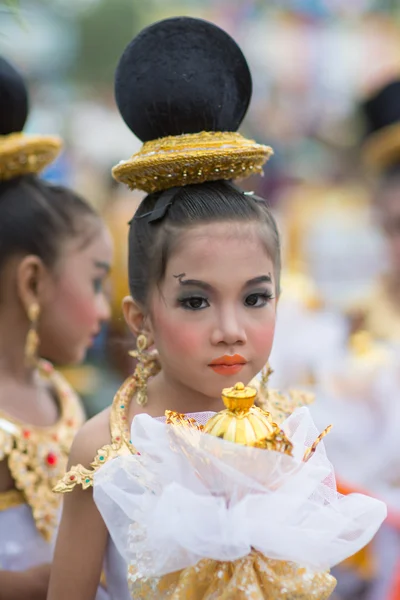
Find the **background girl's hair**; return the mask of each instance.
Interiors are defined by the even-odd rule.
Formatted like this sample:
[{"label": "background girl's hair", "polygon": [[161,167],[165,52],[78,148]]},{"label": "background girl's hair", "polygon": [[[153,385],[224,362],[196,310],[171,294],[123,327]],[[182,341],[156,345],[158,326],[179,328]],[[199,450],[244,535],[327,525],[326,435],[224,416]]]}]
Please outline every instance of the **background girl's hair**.
[{"label": "background girl's hair", "polygon": [[0,272],[8,258],[14,255],[20,255],[33,254],[39,256],[47,266],[52,267],[59,257],[62,243],[68,238],[83,235],[91,236],[94,229],[89,227],[85,217],[92,217],[97,216],[95,212],[89,205],[73,192],[64,188],[48,184],[34,176],[24,176],[0,183]]}]

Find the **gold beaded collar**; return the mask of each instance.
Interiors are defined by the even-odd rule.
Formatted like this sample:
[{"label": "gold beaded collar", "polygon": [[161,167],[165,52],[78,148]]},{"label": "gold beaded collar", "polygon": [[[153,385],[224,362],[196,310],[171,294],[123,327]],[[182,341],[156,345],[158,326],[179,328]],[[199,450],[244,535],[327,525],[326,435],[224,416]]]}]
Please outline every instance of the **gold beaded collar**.
[{"label": "gold beaded collar", "polygon": [[[72,441],[77,431],[83,423],[84,415],[78,398],[62,376],[56,372],[49,363],[41,361],[39,369],[41,376],[49,380],[56,393],[60,408],[60,419],[51,427],[38,427],[25,424],[0,410],[0,460],[6,460],[17,489],[0,496],[0,504],[6,509],[21,503],[22,498],[31,508],[37,529],[46,540],[50,540],[58,522],[59,499],[51,490],[65,470]],[[19,501],[16,500],[19,491]]]}]

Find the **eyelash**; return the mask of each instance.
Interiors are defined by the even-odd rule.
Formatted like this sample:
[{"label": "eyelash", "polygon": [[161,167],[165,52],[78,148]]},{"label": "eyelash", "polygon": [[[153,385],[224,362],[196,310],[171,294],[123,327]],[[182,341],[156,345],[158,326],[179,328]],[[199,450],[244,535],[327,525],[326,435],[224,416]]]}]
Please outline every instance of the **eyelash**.
[{"label": "eyelash", "polygon": [[[194,295],[189,297],[178,299],[180,306],[186,310],[195,311],[199,311],[209,307],[210,306],[208,298],[198,295]],[[271,292],[258,292],[247,295],[245,299],[245,303],[250,297],[256,297],[256,301],[261,298],[262,302],[260,305],[255,304],[246,304],[244,305],[250,308],[261,308],[267,305],[274,297]],[[202,306],[194,307],[189,304],[194,301],[207,302],[206,306]]]}]

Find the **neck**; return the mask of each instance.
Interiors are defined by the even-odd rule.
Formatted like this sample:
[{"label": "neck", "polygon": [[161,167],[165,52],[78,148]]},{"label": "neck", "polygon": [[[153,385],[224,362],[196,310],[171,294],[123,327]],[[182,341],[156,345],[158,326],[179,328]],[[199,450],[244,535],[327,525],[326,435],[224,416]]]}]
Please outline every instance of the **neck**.
[{"label": "neck", "polygon": [[217,412],[223,409],[221,397],[215,398],[211,398],[188,387],[176,381],[171,381],[162,370],[159,374],[149,381],[148,386],[148,396],[149,404],[152,408],[152,413],[157,412],[157,416],[163,416],[166,410],[171,410],[180,413],[192,413],[208,411]]},{"label": "neck", "polygon": [[26,327],[21,327],[21,323],[7,315],[7,317],[0,318],[0,378],[3,382],[6,379],[15,381],[21,383],[26,383],[33,384],[36,370],[36,368],[27,366],[25,360],[25,344],[27,333]]}]

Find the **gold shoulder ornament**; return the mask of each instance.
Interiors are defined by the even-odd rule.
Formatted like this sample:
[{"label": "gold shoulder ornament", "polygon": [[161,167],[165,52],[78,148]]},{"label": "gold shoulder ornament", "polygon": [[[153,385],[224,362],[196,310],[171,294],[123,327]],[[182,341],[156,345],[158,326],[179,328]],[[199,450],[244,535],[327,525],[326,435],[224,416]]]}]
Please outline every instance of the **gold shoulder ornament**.
[{"label": "gold shoulder ornament", "polygon": [[129,406],[137,388],[136,376],[135,374],[127,379],[115,395],[111,409],[110,420],[110,425],[111,443],[103,446],[98,450],[94,459],[87,468],[80,464],[73,466],[57,483],[53,489],[54,492],[61,493],[65,493],[72,492],[74,488],[78,485],[85,489],[93,487],[93,478],[98,469],[111,459],[124,454],[137,453],[130,439],[130,434],[128,418]]},{"label": "gold shoulder ornament", "polygon": [[315,394],[302,390],[291,389],[287,393],[283,393],[277,390],[270,389],[268,383],[273,370],[267,364],[261,373],[261,379],[255,378],[248,384],[257,390],[258,394],[256,404],[264,410],[270,413],[273,420],[279,424],[291,415],[295,409],[312,404],[315,400]]}]

